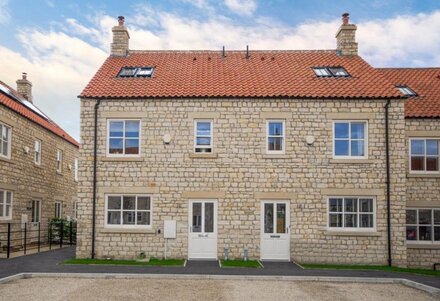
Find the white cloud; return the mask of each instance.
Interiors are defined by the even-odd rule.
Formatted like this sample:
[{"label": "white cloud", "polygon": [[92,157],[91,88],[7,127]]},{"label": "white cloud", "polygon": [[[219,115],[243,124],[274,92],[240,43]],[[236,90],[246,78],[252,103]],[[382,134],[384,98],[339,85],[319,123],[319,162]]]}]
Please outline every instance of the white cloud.
[{"label": "white cloud", "polygon": [[237,14],[244,15],[248,15],[248,16],[253,14],[257,8],[257,1],[255,0],[225,0],[224,2],[227,7],[233,12]]},{"label": "white cloud", "polygon": [[[27,71],[33,84],[34,100],[46,113],[77,138],[79,134],[79,103],[77,96],[98,69],[108,54],[111,40],[111,29],[117,22],[116,17],[100,14],[88,17],[88,25],[71,18],[65,20],[65,26],[55,30],[47,31],[40,29],[23,30],[18,33],[17,38],[25,50],[21,53],[0,46],[0,66],[9,72],[1,72],[0,78],[14,87],[15,81],[23,71]],[[276,21],[270,18],[256,17],[254,24],[244,25],[222,15],[212,15],[203,21],[188,17],[156,10],[150,7],[139,7],[133,15],[126,15],[126,21],[130,34],[130,49],[219,49],[225,44],[227,50],[238,49],[244,51],[247,44],[253,49],[332,49],[336,47],[335,33],[340,24],[339,18],[324,22],[307,22],[294,27]],[[374,66],[440,66],[440,31],[440,10],[427,14],[421,14],[409,16],[399,16],[388,19],[372,20],[358,23],[358,41],[361,55]]]},{"label": "white cloud", "polygon": [[6,23],[9,21],[10,17],[9,9],[8,8],[8,4],[9,0],[0,0],[0,24]]}]

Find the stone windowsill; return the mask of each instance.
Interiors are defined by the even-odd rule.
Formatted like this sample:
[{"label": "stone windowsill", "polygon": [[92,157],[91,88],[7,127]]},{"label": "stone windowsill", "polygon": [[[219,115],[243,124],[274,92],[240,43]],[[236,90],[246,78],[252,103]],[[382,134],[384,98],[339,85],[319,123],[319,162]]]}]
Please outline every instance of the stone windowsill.
[{"label": "stone windowsill", "polygon": [[11,158],[8,158],[0,156],[0,161],[6,162],[9,163],[14,164],[14,163]]},{"label": "stone windowsill", "polygon": [[440,245],[439,243],[435,244],[423,243],[413,243],[407,242],[407,248],[410,249],[440,249]]},{"label": "stone windowsill", "polygon": [[37,168],[43,169],[43,166],[40,164],[36,164],[34,161],[34,166]]},{"label": "stone windowsill", "polygon": [[143,162],[144,160],[144,158],[140,157],[102,157],[98,159],[103,162]]},{"label": "stone windowsill", "polygon": [[378,237],[382,234],[375,231],[347,231],[329,230],[327,229],[323,231],[325,235],[342,236],[365,236]]},{"label": "stone windowsill", "polygon": [[121,228],[104,228],[100,230],[99,231],[99,232],[104,233],[111,233],[130,234],[155,234],[156,232],[154,229],[150,228],[145,229]]},{"label": "stone windowsill", "polygon": [[5,224],[14,222],[11,220],[13,219],[0,219],[0,224]]},{"label": "stone windowsill", "polygon": [[286,154],[264,154],[263,153],[262,158],[267,159],[284,159],[288,158]]},{"label": "stone windowsill", "polygon": [[56,174],[60,176],[64,176],[63,175],[62,171],[56,171]]},{"label": "stone windowsill", "polygon": [[440,178],[440,173],[408,173],[407,176],[407,178]]},{"label": "stone windowsill", "polygon": [[374,163],[374,160],[368,159],[330,159],[330,161],[329,162],[333,164],[369,164]]},{"label": "stone windowsill", "polygon": [[199,158],[214,159],[218,158],[218,154],[208,153],[190,153],[189,156],[191,158]]}]

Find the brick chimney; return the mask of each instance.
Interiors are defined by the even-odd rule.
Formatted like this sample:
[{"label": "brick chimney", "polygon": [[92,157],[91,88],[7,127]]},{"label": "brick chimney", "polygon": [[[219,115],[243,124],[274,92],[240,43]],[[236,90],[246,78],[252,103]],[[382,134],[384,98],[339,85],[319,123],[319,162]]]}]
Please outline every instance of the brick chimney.
[{"label": "brick chimney", "polygon": [[16,82],[17,86],[17,91],[22,95],[30,102],[32,102],[32,84],[27,78],[27,73],[23,72],[22,75],[22,79],[18,79]]},{"label": "brick chimney", "polygon": [[347,55],[349,56],[354,55],[358,55],[358,45],[355,40],[355,34],[358,26],[349,23],[349,13],[344,13],[342,16],[342,24],[339,29],[336,35],[337,43],[337,49],[341,55]]},{"label": "brick chimney", "polygon": [[123,16],[119,16],[118,19],[118,26],[114,26],[112,29],[113,35],[113,41],[111,44],[111,55],[116,56],[127,56],[129,51],[129,34],[127,29],[124,25],[125,19]]}]

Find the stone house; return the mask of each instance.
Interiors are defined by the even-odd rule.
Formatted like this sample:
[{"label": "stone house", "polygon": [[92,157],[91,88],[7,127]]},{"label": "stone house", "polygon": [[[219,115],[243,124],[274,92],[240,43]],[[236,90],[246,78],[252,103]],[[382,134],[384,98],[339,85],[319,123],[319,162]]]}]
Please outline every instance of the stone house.
[{"label": "stone house", "polygon": [[77,172],[79,152],[79,144],[34,104],[32,94],[32,84],[27,78],[26,73],[23,73],[23,77],[17,81],[17,91],[0,81],[0,233],[0,247],[6,247],[7,243],[6,234],[7,224],[11,223],[12,237],[12,244],[15,248],[22,244],[21,237],[25,234],[15,232],[23,229],[23,223],[27,221],[27,231],[33,231],[28,233],[27,239],[28,243],[33,242],[40,223],[40,230],[47,229],[48,221],[55,217],[64,218],[69,217],[74,218],[76,214],[77,196]]},{"label": "stone house", "polygon": [[[157,51],[129,50],[129,34],[122,17],[114,28],[111,54],[80,95],[81,105],[81,137],[79,181],[79,220],[77,258],[136,258],[141,252],[148,256],[198,259],[235,258],[249,257],[265,260],[363,264],[424,265],[440,260],[437,253],[417,248],[425,261],[416,263],[414,251],[407,248],[406,225],[407,196],[412,179],[408,178],[407,121],[405,114],[407,97],[389,80],[386,72],[372,67],[357,54],[358,45],[355,40],[356,25],[350,24],[348,14],[343,14],[343,22],[336,35],[336,50],[284,51]],[[440,207],[440,197],[426,184],[432,207]],[[434,128],[430,119],[423,119],[419,127]],[[437,247],[439,242],[432,240],[428,246]]]}]

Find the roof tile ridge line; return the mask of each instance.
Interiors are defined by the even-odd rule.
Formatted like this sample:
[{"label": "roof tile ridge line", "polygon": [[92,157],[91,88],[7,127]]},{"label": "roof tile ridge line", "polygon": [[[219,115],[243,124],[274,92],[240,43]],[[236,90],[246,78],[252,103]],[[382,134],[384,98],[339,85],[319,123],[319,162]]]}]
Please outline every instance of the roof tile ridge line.
[{"label": "roof tile ridge line", "polygon": [[[338,50],[334,49],[308,49],[304,50],[296,49],[298,50],[293,49],[289,49],[281,50],[283,49],[275,50],[277,49],[270,50],[258,49],[254,49],[249,52],[265,53],[263,52],[278,53],[330,53],[334,53]],[[138,50],[140,49],[135,50],[131,49],[130,52],[135,54],[152,53],[209,53],[221,53],[222,51],[221,49],[217,50],[160,50]],[[241,53],[246,51],[244,48],[243,50],[237,49],[230,50],[224,50],[229,53],[234,52]]]},{"label": "roof tile ridge line", "polygon": [[440,67],[378,67],[374,69],[383,70],[440,70]]}]

